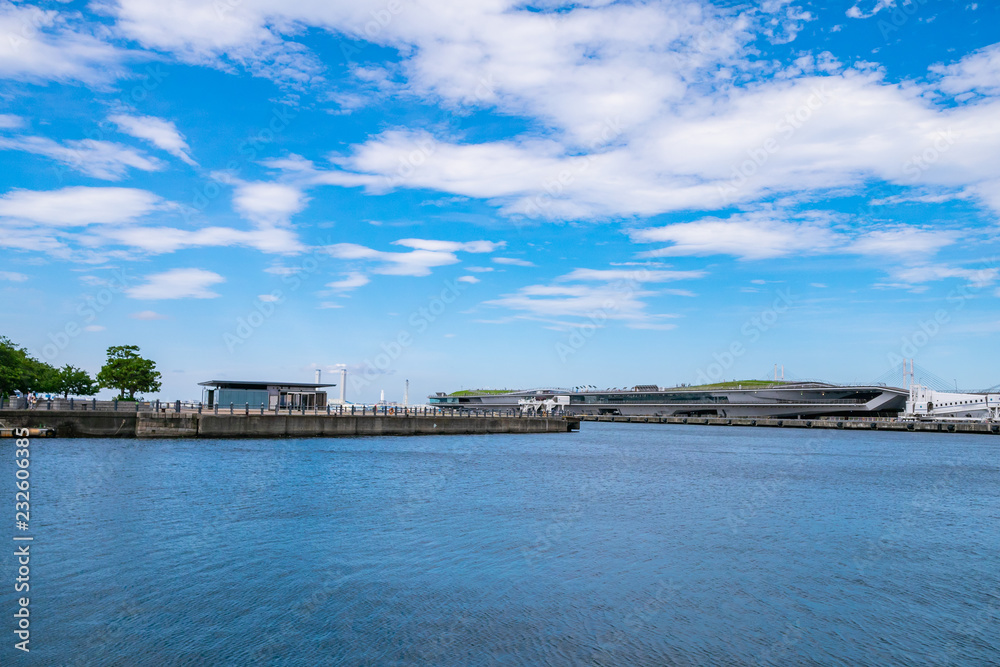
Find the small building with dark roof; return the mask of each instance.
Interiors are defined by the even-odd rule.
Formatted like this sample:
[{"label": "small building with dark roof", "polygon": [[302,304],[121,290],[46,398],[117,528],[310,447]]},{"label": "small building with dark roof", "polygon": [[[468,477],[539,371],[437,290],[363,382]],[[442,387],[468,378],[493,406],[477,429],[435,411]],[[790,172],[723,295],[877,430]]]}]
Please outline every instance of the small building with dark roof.
[{"label": "small building with dark roof", "polygon": [[303,383],[293,383],[266,381],[213,380],[199,383],[203,388],[203,403],[209,407],[217,405],[221,408],[248,406],[253,409],[319,409],[325,409],[327,404],[327,393],[320,389],[337,386],[333,384]]}]

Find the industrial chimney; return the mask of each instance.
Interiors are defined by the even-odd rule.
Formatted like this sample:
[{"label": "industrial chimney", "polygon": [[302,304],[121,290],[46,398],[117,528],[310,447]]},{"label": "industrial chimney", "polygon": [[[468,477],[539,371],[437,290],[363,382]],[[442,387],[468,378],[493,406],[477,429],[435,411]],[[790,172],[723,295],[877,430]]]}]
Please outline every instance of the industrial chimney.
[{"label": "industrial chimney", "polygon": [[315,374],[315,384],[320,384],[321,382],[321,369],[316,369]]}]

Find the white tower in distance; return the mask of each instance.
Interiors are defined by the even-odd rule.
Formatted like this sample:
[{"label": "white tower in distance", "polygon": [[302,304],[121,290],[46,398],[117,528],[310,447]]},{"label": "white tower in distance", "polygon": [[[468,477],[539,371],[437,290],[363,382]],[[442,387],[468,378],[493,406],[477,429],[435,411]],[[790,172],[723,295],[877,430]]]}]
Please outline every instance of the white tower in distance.
[{"label": "white tower in distance", "polygon": [[[340,387],[339,396],[339,404],[346,405],[346,383],[347,373],[346,364],[340,363],[334,365],[330,371],[339,370],[340,376],[339,389]],[[317,374],[317,384],[319,381]]]}]

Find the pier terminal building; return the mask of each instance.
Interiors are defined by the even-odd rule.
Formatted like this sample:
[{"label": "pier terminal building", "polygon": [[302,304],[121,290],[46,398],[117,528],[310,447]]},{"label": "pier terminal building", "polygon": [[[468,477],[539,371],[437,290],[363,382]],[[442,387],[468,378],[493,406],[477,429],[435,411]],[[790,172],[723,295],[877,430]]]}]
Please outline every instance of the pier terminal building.
[{"label": "pier terminal building", "polygon": [[525,390],[476,390],[434,394],[428,398],[431,405],[463,409],[495,409],[547,414],[682,417],[842,418],[873,417],[918,420],[1000,421],[1000,394],[991,389],[977,392],[940,391],[915,383],[905,389],[881,384],[865,385],[838,385],[819,382],[793,382],[748,380],[709,385],[663,388],[653,385],[639,385],[624,389],[570,389],[548,388]]},{"label": "pier terminal building", "polygon": [[813,382],[748,381],[688,387],[661,388],[655,385],[638,385],[627,389],[577,390],[550,388],[513,391],[486,390],[439,393],[429,396],[429,403],[434,406],[473,409],[505,409],[573,415],[595,415],[704,417],[768,417],[787,418],[832,416],[841,417],[895,417],[905,409],[909,393],[906,389],[881,385],[865,386],[850,386]]},{"label": "pier terminal building", "polygon": [[248,406],[252,409],[272,410],[276,408],[283,409],[325,409],[327,404],[327,394],[323,389],[337,385],[314,383],[295,383],[263,381],[212,380],[199,383],[203,388],[202,402],[210,408],[217,405],[221,408]]}]

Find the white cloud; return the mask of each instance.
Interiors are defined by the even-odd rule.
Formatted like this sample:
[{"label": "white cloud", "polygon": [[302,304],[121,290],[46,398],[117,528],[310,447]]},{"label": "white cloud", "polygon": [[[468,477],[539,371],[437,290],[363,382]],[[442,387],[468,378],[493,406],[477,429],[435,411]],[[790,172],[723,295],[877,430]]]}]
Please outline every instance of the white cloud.
[{"label": "white cloud", "polygon": [[576,269],[570,273],[559,277],[557,281],[603,281],[607,282],[616,281],[640,283],[649,282],[663,282],[679,280],[696,279],[707,275],[705,271],[697,270],[683,271],[648,269],[625,270],[619,269],[604,270],[586,269]]},{"label": "white cloud", "polygon": [[957,200],[969,199],[976,193],[966,190],[954,191],[931,193],[922,193],[918,191],[914,191],[871,200],[870,204],[873,206],[892,205],[904,203],[930,203],[934,204]]},{"label": "white cloud", "polygon": [[[397,68],[406,74],[408,92],[451,105],[469,104],[497,105],[509,112],[530,114],[560,122],[568,112],[577,117],[571,125],[595,128],[611,115],[642,119],[661,102],[681,98],[694,73],[729,60],[746,39],[751,17],[698,2],[680,0],[669,7],[614,5],[579,7],[563,13],[529,11],[510,1],[459,4],[423,0],[386,4],[384,0],[360,0],[350,3],[283,3],[272,0],[246,0],[237,7],[206,5],[196,0],[180,0],[165,6],[138,0],[122,0],[113,7],[119,29],[148,48],[170,51],[186,60],[227,67],[234,63],[282,80],[307,81],[318,74],[316,59],[284,36],[308,26],[398,49],[404,58]],[[386,81],[373,67],[354,67],[359,83],[380,90],[376,80]]]},{"label": "white cloud", "polygon": [[953,94],[959,94],[971,91],[986,95],[1000,95],[1000,44],[994,44],[964,57],[957,63],[945,66],[940,64],[930,67],[931,71],[941,76],[939,87],[943,91]]},{"label": "white cloud", "polygon": [[393,243],[414,248],[411,252],[386,252],[351,243],[341,243],[327,246],[326,250],[333,256],[340,259],[372,262],[377,265],[371,271],[378,274],[393,275],[422,276],[430,275],[432,268],[458,263],[457,251],[477,253],[490,252],[501,245],[486,241],[459,242],[413,239],[404,239]]},{"label": "white cloud", "polygon": [[110,117],[111,121],[118,125],[119,129],[132,136],[148,141],[157,147],[193,166],[197,164],[190,155],[190,148],[178,130],[173,122],[151,116],[131,116],[119,114]]},{"label": "white cloud", "polygon": [[24,274],[16,272],[4,271],[0,271],[0,280],[4,280],[14,282],[23,282],[28,280],[28,276]]},{"label": "white cloud", "polygon": [[83,330],[89,332],[98,332],[106,330],[106,327],[99,325],[88,325],[84,327],[83,326]]},{"label": "white cloud", "polygon": [[[246,245],[270,252],[296,252],[303,249],[288,222],[307,205],[304,187],[324,183],[382,192],[409,186],[486,200],[507,215],[557,219],[646,216],[681,210],[753,209],[754,203],[788,192],[806,201],[816,194],[882,180],[926,192],[955,192],[1000,211],[1000,136],[997,68],[998,44],[932,70],[928,81],[888,81],[873,67],[845,67],[830,56],[803,57],[779,67],[752,57],[753,41],[763,34],[774,42],[792,38],[812,16],[786,0],[770,0],[733,9],[687,0],[671,3],[594,3],[534,12],[510,0],[458,4],[417,0],[369,31],[366,27],[385,7],[384,0],[318,4],[249,0],[219,8],[191,0],[164,6],[133,0],[105,7],[116,20],[115,29],[148,47],[225,69],[240,67],[287,82],[307,83],[319,74],[315,58],[289,39],[310,28],[361,38],[399,52],[389,71],[355,66],[354,75],[399,93],[462,110],[488,108],[527,119],[533,129],[521,136],[477,143],[460,134],[390,129],[331,158],[332,168],[319,168],[297,155],[271,161],[268,166],[285,171],[288,182],[235,183],[233,208],[258,227],[249,231],[212,227],[196,230],[163,228],[101,229],[94,237],[157,253],[198,246]],[[666,244],[650,256],[730,254],[747,259],[825,252],[892,253],[898,249],[926,254],[953,240],[949,232],[921,229],[909,234],[897,225],[852,232],[827,220],[776,213],[702,219],[633,233],[635,242]],[[35,136],[8,140],[110,179],[160,163],[112,142],[56,142]],[[457,252],[477,252],[458,242],[404,239],[396,243],[414,251],[391,253],[340,243],[330,251],[399,275],[426,275],[434,267],[458,262]],[[63,56],[87,38],[64,14],[4,5],[2,17],[30,10],[41,35],[25,48],[70,46],[55,55]],[[157,118],[124,116],[144,128],[133,133],[190,161],[190,150],[174,125]],[[0,241],[8,247],[61,243],[53,237],[16,231]],[[94,38],[94,57],[78,59],[87,73],[96,61],[113,64],[122,55]],[[893,0],[863,0],[848,11],[851,16],[870,16],[894,6]],[[969,103],[941,104],[939,92],[985,94]],[[522,259],[495,258],[497,264],[534,266]],[[0,67],[41,67],[15,59],[13,66],[0,59]],[[94,159],[71,158],[74,151]]]},{"label": "white cloud", "polygon": [[[333,159],[337,169],[315,176],[313,182],[366,188],[374,194],[401,187],[427,189],[489,200],[505,213],[539,219],[601,218],[627,215],[648,216],[678,210],[714,210],[783,193],[810,193],[857,186],[874,179],[912,187],[969,189],[983,204],[1000,207],[987,184],[1000,180],[1000,165],[989,157],[1000,152],[1000,127],[993,121],[1000,113],[1000,99],[950,108],[932,106],[925,91],[910,83],[888,84],[876,73],[847,69],[833,73],[777,79],[698,97],[688,105],[663,106],[648,122],[631,126],[622,122],[608,145],[588,147],[581,157],[579,147],[554,133],[548,141],[530,137],[475,144],[432,137],[423,132],[388,131],[352,148],[351,154]],[[413,156],[420,156],[419,165],[400,170]]]},{"label": "white cloud", "polygon": [[762,30],[771,42],[777,44],[784,44],[793,41],[804,26],[805,22],[817,19],[812,13],[790,4],[792,0],[764,0],[760,6],[764,14]]},{"label": "white cloud", "polygon": [[147,48],[170,52],[183,61],[196,64],[206,64],[230,71],[235,66],[245,67],[255,74],[290,86],[303,85],[319,78],[323,68],[317,57],[298,44],[283,39],[282,33],[298,32],[301,27],[299,12],[311,9],[320,15],[336,10],[334,5],[309,7],[289,4],[248,1],[236,3],[206,4],[197,0],[181,0],[168,4],[152,3],[145,0],[121,0],[109,7],[118,18],[118,28]]},{"label": "white cloud", "polygon": [[676,325],[662,321],[675,315],[648,313],[643,297],[655,296],[655,292],[620,285],[604,284],[599,285],[532,285],[522,288],[515,293],[504,295],[497,299],[485,302],[486,305],[502,307],[518,312],[520,319],[532,319],[548,322],[558,328],[567,328],[575,323],[560,322],[560,317],[594,323],[602,323],[608,320],[621,320],[631,328],[673,329]]},{"label": "white cloud", "polygon": [[264,272],[274,275],[283,276],[288,276],[295,275],[302,272],[303,268],[294,266],[291,267],[278,264],[277,264],[264,268]]},{"label": "white cloud", "polygon": [[234,196],[234,207],[241,215],[260,225],[275,225],[286,224],[290,217],[304,208],[308,199],[300,189],[289,184],[267,182],[238,183]]},{"label": "white cloud", "polygon": [[[896,0],[874,0],[874,3],[870,0],[858,0],[860,1],[846,10],[846,16],[857,19],[871,18],[884,9],[893,9],[896,5]],[[862,4],[870,5],[868,12],[861,9]]]},{"label": "white cloud", "polygon": [[871,231],[863,234],[847,248],[848,252],[866,255],[884,256],[889,255],[907,256],[931,254],[944,247],[953,244],[959,236],[954,232],[948,231],[924,229],[913,227],[898,226],[894,228]]},{"label": "white cloud", "polygon": [[129,317],[133,319],[147,321],[163,320],[168,319],[166,315],[161,314],[151,310],[145,310],[130,314]]},{"label": "white cloud", "polygon": [[342,293],[356,289],[369,283],[370,279],[360,272],[350,272],[345,274],[341,280],[328,283],[325,285],[335,292]]},{"label": "white cloud", "polygon": [[327,251],[336,258],[350,260],[365,260],[379,263],[371,272],[380,274],[391,275],[422,276],[430,275],[432,268],[458,263],[460,261],[453,253],[436,251],[416,250],[409,252],[397,253],[380,251],[356,244],[346,243],[342,243],[328,246]]},{"label": "white cloud", "polygon": [[[855,254],[903,259],[931,255],[959,239],[958,232],[895,224],[875,226],[851,230],[842,223],[848,219],[840,214],[814,210],[800,213],[775,207],[768,207],[760,210],[744,212],[725,219],[709,217],[691,222],[673,224],[661,227],[632,230],[630,235],[634,241],[641,243],[671,242],[667,247],[640,253],[644,257],[732,255],[745,260],[756,260],[807,254]],[[766,282],[754,280],[758,285]]]},{"label": "white cloud", "polygon": [[780,257],[793,253],[825,251],[835,247],[838,242],[836,235],[825,226],[815,221],[789,222],[772,218],[769,212],[733,216],[729,219],[707,218],[692,222],[672,224],[664,227],[636,230],[631,233],[633,240],[644,243],[667,242],[673,244],[663,248],[642,253],[646,257],[681,256],[685,255],[704,256],[719,254],[730,254],[747,260]]},{"label": "white cloud", "polygon": [[101,229],[93,239],[96,243],[111,242],[139,249],[151,254],[171,253],[185,248],[242,246],[253,248],[265,253],[291,254],[301,252],[304,248],[295,233],[288,229],[269,227],[250,230],[243,230],[226,227],[208,227],[192,230],[164,227],[131,226],[111,229]]},{"label": "white cloud", "polygon": [[189,268],[191,269],[173,269],[162,273],[146,276],[144,284],[127,289],[126,293],[130,298],[146,300],[159,300],[189,298],[207,299],[221,296],[208,288],[226,281],[220,274],[201,269]]},{"label": "white cloud", "polygon": [[702,278],[708,274],[704,271],[678,271],[659,268],[619,269],[587,269],[579,268],[556,278],[557,283],[578,282],[599,284],[565,285],[531,285],[495,300],[487,301],[487,305],[505,307],[523,314],[518,317],[545,320],[559,328],[574,325],[558,321],[558,318],[577,318],[592,323],[601,323],[607,320],[622,320],[629,328],[673,330],[677,325],[663,321],[676,315],[650,313],[645,298],[661,295],[692,297],[693,293],[687,290],[660,290],[654,291],[643,289],[643,283],[654,283]]},{"label": "white cloud", "polygon": [[66,245],[58,239],[48,230],[26,229],[13,226],[11,221],[0,219],[7,226],[0,236],[0,247],[37,252],[46,252],[56,256],[63,256],[67,250]]},{"label": "white cloud", "polygon": [[995,282],[1000,276],[1000,269],[994,268],[969,269],[938,264],[929,264],[901,268],[891,271],[892,275],[897,279],[907,284],[919,284],[952,278],[956,278],[965,280],[974,287],[985,287]]},{"label": "white cloud", "polygon": [[[141,225],[138,220],[155,211],[177,207],[149,191],[131,188],[78,186],[49,191],[12,190],[0,197],[0,220],[5,226],[5,234],[0,236],[0,246],[47,252],[58,252],[63,257],[88,261],[86,251],[73,251],[70,247],[99,248],[118,245],[153,254],[169,253],[186,248],[239,246],[253,248],[266,253],[295,254],[305,249],[292,229],[263,225],[247,230],[216,226],[194,229]],[[59,238],[41,228],[61,228],[84,227],[94,225],[84,232],[75,235],[63,230]],[[104,255],[125,251],[103,250]],[[101,255],[91,258],[96,261]]]},{"label": "white cloud", "polygon": [[276,302],[280,301],[280,297],[276,295],[272,294],[263,294],[258,296],[258,298],[261,302],[268,303]]},{"label": "white cloud", "polygon": [[470,275],[466,275],[458,278],[458,282],[462,282],[470,284],[475,284],[480,282],[480,279]]},{"label": "white cloud", "polygon": [[536,265],[529,261],[517,258],[500,257],[496,257],[491,260],[497,264],[527,267],[533,267]]},{"label": "white cloud", "polygon": [[261,164],[271,169],[308,175],[313,175],[317,173],[315,166],[313,162],[297,154],[290,154],[283,157],[275,158],[269,158],[261,161]]},{"label": "white cloud", "polygon": [[505,242],[496,243],[488,241],[461,242],[437,240],[411,239],[394,240],[393,244],[413,248],[419,250],[425,250],[437,252],[450,252],[489,253],[505,246]]},{"label": "white cloud", "polygon": [[102,84],[115,77],[122,71],[121,64],[127,54],[100,39],[83,27],[75,24],[80,14],[41,9],[34,6],[2,2],[0,6],[0,43],[0,77],[28,81],[77,81],[90,84]]},{"label": "white cloud", "polygon": [[[1000,179],[999,101],[956,105],[935,105],[931,84],[887,81],[875,68],[842,66],[831,57],[802,57],[785,67],[755,58],[754,42],[761,34],[775,41],[790,40],[814,15],[785,0],[726,7],[690,0],[667,3],[596,3],[535,12],[512,0],[465,4],[417,0],[391,12],[382,0],[360,0],[350,3],[280,3],[273,0],[245,0],[236,7],[213,7],[195,0],[160,5],[139,0],[125,0],[110,8],[121,31],[146,46],[219,67],[244,66],[287,80],[309,80],[308,56],[288,37],[311,27],[396,49],[400,58],[391,67],[392,92],[459,109],[487,108],[529,119],[543,131],[503,140],[474,143],[462,136],[391,129],[332,158],[333,170],[308,173],[312,182],[384,192],[403,186],[489,200],[506,214],[555,219],[648,216],[679,210],[716,210],[782,193],[808,193],[855,186],[873,179],[913,186],[969,187],[986,205],[1000,207],[988,184]],[[943,88],[989,91],[997,84],[994,46],[953,66],[942,66]],[[891,0],[864,0],[848,10],[851,16],[871,16],[896,4]],[[955,140],[924,169],[913,162],[953,130]],[[352,69],[359,85],[386,80],[387,72],[359,66]]]},{"label": "white cloud", "polygon": [[114,187],[88,187],[78,186],[48,191],[13,190],[0,197],[0,218],[7,218],[16,221],[25,221],[57,227],[82,226],[92,224],[117,224],[128,223],[154,210],[163,203],[161,198],[150,192],[138,189]]},{"label": "white cloud", "polygon": [[0,150],[18,150],[48,157],[84,174],[107,180],[119,180],[126,175],[130,167],[144,171],[156,171],[163,168],[163,163],[136,150],[118,143],[88,139],[82,140],[71,140],[61,144],[47,137],[28,136],[10,138],[0,137]]},{"label": "white cloud", "polygon": [[24,119],[20,116],[9,114],[0,114],[0,129],[17,129],[22,127],[26,124]]},{"label": "white cloud", "polygon": [[78,279],[85,285],[92,287],[106,287],[112,284],[111,280],[107,278],[104,278],[92,275],[83,275]]}]

